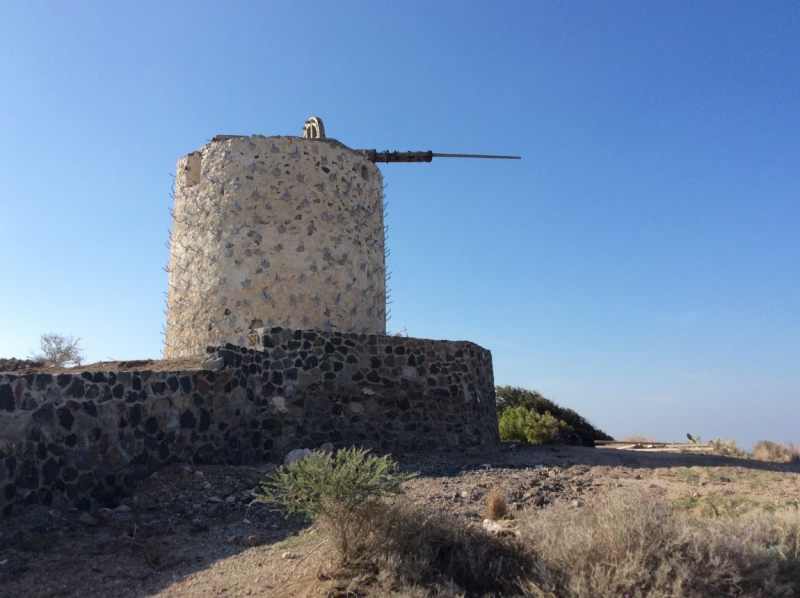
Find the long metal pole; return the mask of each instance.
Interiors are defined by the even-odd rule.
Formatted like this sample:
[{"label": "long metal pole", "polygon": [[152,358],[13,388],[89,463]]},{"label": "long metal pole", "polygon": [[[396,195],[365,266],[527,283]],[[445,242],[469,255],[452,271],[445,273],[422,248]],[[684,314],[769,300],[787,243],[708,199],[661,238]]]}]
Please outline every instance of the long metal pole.
[{"label": "long metal pole", "polygon": [[433,153],[432,157],[464,158],[470,158],[493,159],[521,159],[521,156],[512,156],[490,155],[483,155],[461,154],[451,154]]}]

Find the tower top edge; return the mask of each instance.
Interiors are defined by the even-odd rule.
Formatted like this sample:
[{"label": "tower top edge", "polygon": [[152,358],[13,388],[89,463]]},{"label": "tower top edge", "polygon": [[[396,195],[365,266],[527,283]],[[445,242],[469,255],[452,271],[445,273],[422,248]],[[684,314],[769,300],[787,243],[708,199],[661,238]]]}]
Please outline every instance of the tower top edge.
[{"label": "tower top edge", "polygon": [[206,147],[216,143],[220,143],[232,140],[243,139],[255,140],[253,139],[268,140],[287,139],[296,140],[302,142],[327,144],[339,147],[351,151],[357,151],[334,138],[308,138],[299,136],[283,135],[279,135],[267,136],[258,134],[246,135],[221,135],[215,136],[207,143],[202,147]]}]

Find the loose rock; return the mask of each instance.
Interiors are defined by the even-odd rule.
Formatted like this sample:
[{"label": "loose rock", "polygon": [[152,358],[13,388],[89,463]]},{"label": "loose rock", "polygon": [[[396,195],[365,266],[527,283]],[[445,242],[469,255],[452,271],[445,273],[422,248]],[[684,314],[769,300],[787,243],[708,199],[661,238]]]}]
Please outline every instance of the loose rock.
[{"label": "loose rock", "polygon": [[299,462],[306,458],[311,456],[312,451],[308,449],[296,449],[289,452],[286,456],[284,460],[284,465],[287,466],[293,464],[291,463]]},{"label": "loose rock", "polygon": [[500,533],[508,531],[508,528],[504,525],[490,519],[484,519],[482,525],[483,528],[492,533]]},{"label": "loose rock", "polygon": [[224,367],[225,362],[223,357],[208,357],[201,362],[201,368],[208,370],[218,370]]},{"label": "loose rock", "polygon": [[111,509],[107,508],[102,508],[97,511],[97,515],[102,519],[108,521],[114,517],[115,511]]},{"label": "loose rock", "polygon": [[80,523],[90,527],[95,527],[99,524],[99,520],[92,516],[91,514],[85,512],[80,515],[78,519]]}]

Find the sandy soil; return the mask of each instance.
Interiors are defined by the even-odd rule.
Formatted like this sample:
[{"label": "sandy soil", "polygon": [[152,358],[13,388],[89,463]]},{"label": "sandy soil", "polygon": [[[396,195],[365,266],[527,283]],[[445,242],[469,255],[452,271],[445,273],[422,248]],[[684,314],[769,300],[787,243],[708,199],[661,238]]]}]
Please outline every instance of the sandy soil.
[{"label": "sandy soil", "polygon": [[[300,518],[286,518],[251,500],[250,493],[274,466],[266,464],[260,467],[204,466],[195,468],[175,465],[148,478],[117,509],[86,514],[33,507],[0,523],[0,597],[113,596],[120,598],[139,596],[335,596],[335,582],[325,577],[322,545],[316,529]],[[712,456],[561,447],[518,446],[506,444],[492,450],[406,455],[399,459],[404,470],[419,472],[419,476],[406,484],[407,497],[478,523],[482,520],[484,495],[495,486],[506,492],[514,517],[561,500],[578,509],[615,488],[642,487],[653,496],[700,515],[714,517],[755,508],[797,508],[800,497],[800,466]]]}]

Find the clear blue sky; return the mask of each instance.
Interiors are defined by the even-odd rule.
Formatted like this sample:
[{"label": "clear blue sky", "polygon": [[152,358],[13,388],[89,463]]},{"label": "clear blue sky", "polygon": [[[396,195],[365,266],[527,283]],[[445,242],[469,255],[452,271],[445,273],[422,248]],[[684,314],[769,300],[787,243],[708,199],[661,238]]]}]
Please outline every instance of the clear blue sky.
[{"label": "clear blue sky", "polygon": [[613,435],[644,434],[675,441],[691,434],[735,439],[746,447],[761,438],[800,442],[800,5],[795,2],[16,2],[0,1],[0,356],[26,356],[48,330],[81,337],[89,360],[160,357],[171,183],[176,161],[217,134],[297,135],[309,115],[323,117],[328,134],[355,148],[518,154],[518,162],[449,160],[386,166],[393,330],[406,327],[412,336],[472,340],[493,351],[496,383],[528,387],[580,412]]}]

